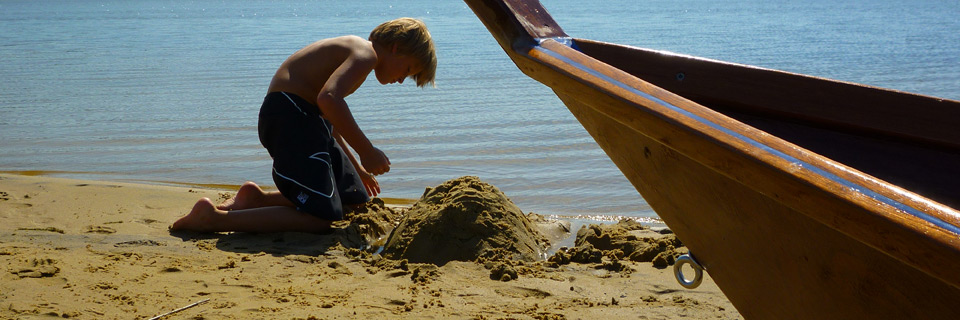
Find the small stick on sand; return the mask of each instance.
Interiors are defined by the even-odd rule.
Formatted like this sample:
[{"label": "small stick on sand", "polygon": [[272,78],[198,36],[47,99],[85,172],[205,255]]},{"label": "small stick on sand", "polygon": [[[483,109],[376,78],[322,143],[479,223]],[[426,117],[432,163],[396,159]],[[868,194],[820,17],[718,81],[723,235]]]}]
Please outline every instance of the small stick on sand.
[{"label": "small stick on sand", "polygon": [[208,298],[180,308],[163,314],[158,315],[149,319],[150,320],[156,320],[169,315],[185,310],[206,302],[210,300],[209,298]]}]

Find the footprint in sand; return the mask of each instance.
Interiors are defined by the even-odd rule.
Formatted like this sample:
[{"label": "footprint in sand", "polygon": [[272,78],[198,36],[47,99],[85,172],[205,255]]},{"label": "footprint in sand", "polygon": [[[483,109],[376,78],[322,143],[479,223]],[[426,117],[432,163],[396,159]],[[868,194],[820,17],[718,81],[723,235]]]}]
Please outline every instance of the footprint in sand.
[{"label": "footprint in sand", "polygon": [[501,295],[520,298],[521,297],[527,297],[544,298],[552,296],[552,294],[548,292],[539,289],[533,288],[528,288],[515,286],[501,289],[495,289],[495,292]]},{"label": "footprint in sand", "polygon": [[122,247],[145,246],[162,246],[165,244],[152,240],[143,239],[139,240],[135,240],[116,243],[113,245],[116,247]]},{"label": "footprint in sand", "polygon": [[116,233],[116,230],[112,228],[104,226],[101,226],[89,225],[85,227],[84,233],[110,234]]},{"label": "footprint in sand", "polygon": [[59,233],[60,234],[64,234],[65,232],[64,230],[54,227],[33,228],[28,228],[20,227],[22,228],[17,228],[18,231],[42,231]]},{"label": "footprint in sand", "polygon": [[18,275],[21,278],[39,278],[55,276],[61,270],[55,266],[56,261],[52,259],[35,259],[25,263],[25,266],[17,267],[11,269],[11,273]]},{"label": "footprint in sand", "polygon": [[[16,201],[16,199],[12,198],[9,193],[0,191],[0,201],[10,201],[10,203],[5,205],[15,208],[28,208],[34,206],[29,203],[21,203]],[[31,197],[25,194],[24,199],[28,199]]]}]

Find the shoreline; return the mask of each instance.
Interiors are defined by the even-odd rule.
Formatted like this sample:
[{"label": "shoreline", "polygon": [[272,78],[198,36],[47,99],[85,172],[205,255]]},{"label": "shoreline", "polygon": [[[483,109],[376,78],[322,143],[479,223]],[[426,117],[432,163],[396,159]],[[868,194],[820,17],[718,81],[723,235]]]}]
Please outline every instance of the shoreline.
[{"label": "shoreline", "polygon": [[[34,177],[44,177],[93,181],[99,181],[135,184],[140,185],[154,185],[189,188],[210,189],[224,192],[233,193],[239,188],[241,184],[222,184],[153,180],[131,179],[119,179],[115,180],[92,178],[96,176],[109,176],[110,173],[51,170],[0,170],[0,174]],[[618,215],[592,214],[574,214],[537,213],[549,218],[571,221],[581,221],[580,225],[592,223],[613,223],[625,219],[629,219],[652,227],[666,227],[665,223],[657,217],[649,217]],[[414,204],[419,199],[411,198],[377,197],[389,206],[408,207]],[[276,190],[273,185],[260,185],[263,190]],[[85,178],[70,177],[73,175],[80,176]]]},{"label": "shoreline", "polygon": [[0,275],[0,318],[45,317],[147,319],[209,298],[206,303],[178,312],[174,318],[197,317],[212,319],[271,318],[329,319],[372,318],[552,319],[633,318],[641,315],[656,319],[703,318],[739,319],[739,314],[707,275],[700,288],[688,291],[677,284],[670,269],[655,269],[648,263],[625,261],[631,272],[615,272],[576,262],[555,268],[527,264],[532,272],[511,281],[492,280],[490,271],[480,263],[454,261],[439,267],[427,264],[391,265],[391,260],[362,255],[335,243],[338,231],[329,234],[281,233],[259,234],[225,233],[214,234],[172,233],[166,229],[202,196],[219,201],[232,194],[210,189],[6,174],[0,175],[0,215],[5,223],[0,229],[0,260],[6,267]]},{"label": "shoreline", "polygon": [[[94,178],[75,178],[70,175],[86,177],[109,176],[109,173],[54,170],[0,170],[0,176],[5,175],[75,180],[88,182],[117,183],[148,186],[161,186],[216,191],[218,198],[207,196],[216,202],[223,201],[225,194],[232,194],[239,189],[240,184],[218,184],[152,180],[124,179],[118,180],[105,180]],[[655,218],[597,214],[589,215],[543,214],[537,213],[548,219],[565,221],[569,223],[571,232],[568,236],[554,244],[550,250],[551,254],[561,247],[572,247],[576,233],[580,228],[592,224],[602,224],[615,223],[620,220],[629,219],[650,227],[666,228],[666,224],[657,217]],[[418,199],[379,197],[388,206],[396,208],[410,208]],[[263,190],[276,190],[273,185],[260,185]],[[188,206],[184,213],[189,210]]]}]

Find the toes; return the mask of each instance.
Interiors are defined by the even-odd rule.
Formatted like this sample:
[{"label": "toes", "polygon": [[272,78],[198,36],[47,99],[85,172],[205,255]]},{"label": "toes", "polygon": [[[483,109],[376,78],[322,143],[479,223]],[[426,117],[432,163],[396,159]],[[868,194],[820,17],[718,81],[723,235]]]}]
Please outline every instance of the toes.
[{"label": "toes", "polygon": [[220,204],[216,206],[216,209],[223,210],[229,210],[230,207],[233,203],[234,202],[232,198],[228,200],[227,200]]},{"label": "toes", "polygon": [[201,221],[204,215],[214,211],[216,207],[209,198],[200,198],[192,209],[186,216],[182,217],[173,223],[170,227],[171,230],[196,229],[200,226],[197,225],[203,223]]}]

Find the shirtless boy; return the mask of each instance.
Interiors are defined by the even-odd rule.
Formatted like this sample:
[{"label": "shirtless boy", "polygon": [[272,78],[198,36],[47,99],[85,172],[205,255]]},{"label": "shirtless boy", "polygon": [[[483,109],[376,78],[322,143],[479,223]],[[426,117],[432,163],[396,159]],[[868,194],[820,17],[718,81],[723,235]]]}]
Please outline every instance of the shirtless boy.
[{"label": "shirtless boy", "polygon": [[[267,232],[287,231],[318,232],[329,229],[331,222],[343,219],[343,206],[364,203],[381,191],[375,176],[390,171],[390,161],[380,149],[374,147],[356,123],[344,99],[356,91],[372,70],[380,84],[401,83],[408,77],[414,79],[419,88],[433,83],[437,61],[431,36],[422,22],[411,18],[401,18],[383,23],[372,31],[367,40],[353,35],[320,40],[299,50],[284,61],[274,75],[260,111],[258,129],[261,142],[273,159],[273,179],[279,191],[265,191],[253,182],[242,184],[235,197],[217,206],[208,198],[200,199],[188,214],[172,224],[171,230]],[[349,151],[348,145],[356,152],[360,161]]]}]

